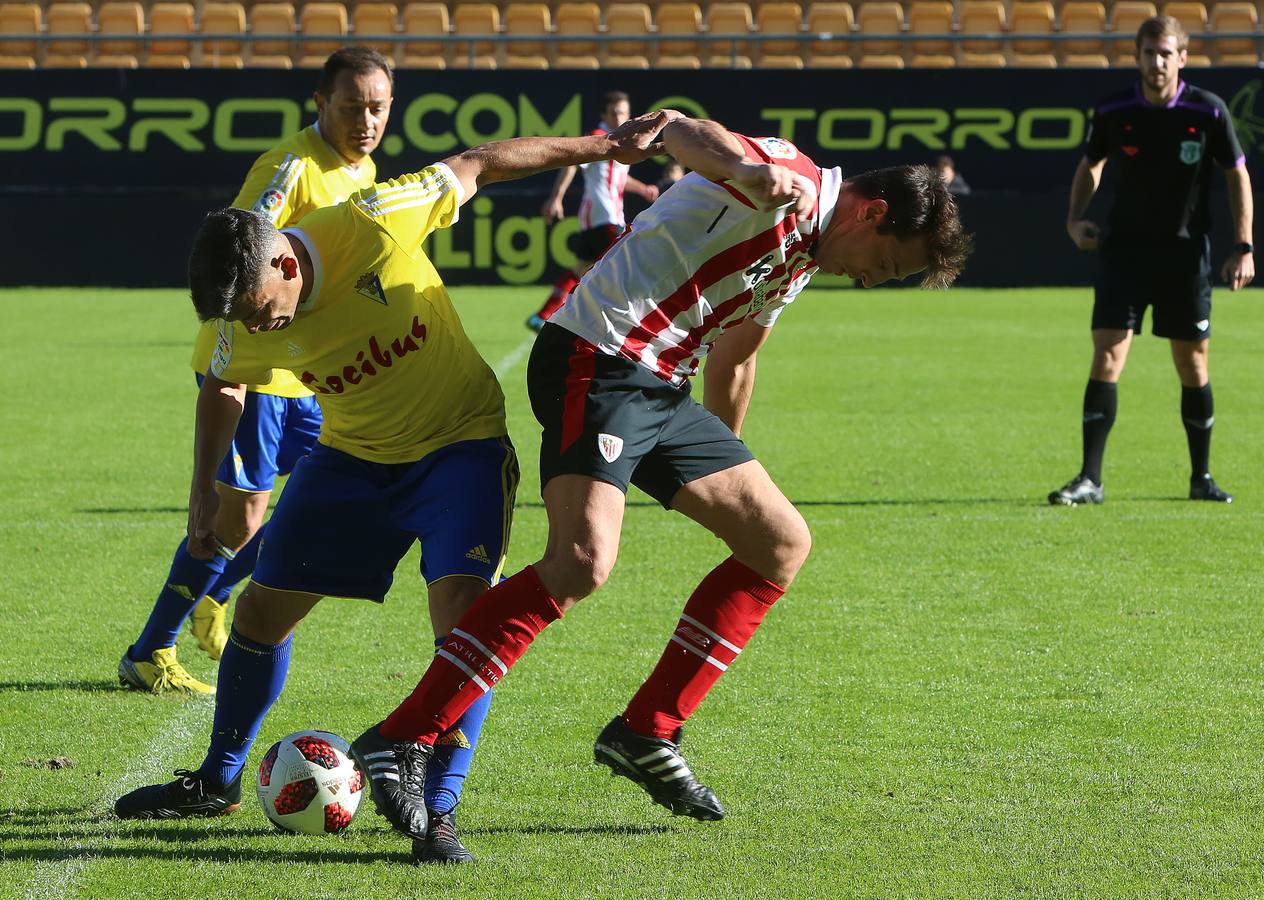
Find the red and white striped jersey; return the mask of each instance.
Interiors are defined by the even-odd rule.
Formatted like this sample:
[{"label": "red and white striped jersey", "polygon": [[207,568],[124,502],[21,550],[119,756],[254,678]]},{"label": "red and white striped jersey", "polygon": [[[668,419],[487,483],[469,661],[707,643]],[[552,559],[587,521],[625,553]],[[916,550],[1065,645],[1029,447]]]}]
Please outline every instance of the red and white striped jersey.
[{"label": "red and white striped jersey", "polygon": [[768,328],[808,282],[817,267],[812,253],[816,240],[828,225],[842,187],[841,169],[822,170],[788,141],[778,138],[748,138],[739,135],[749,159],[783,165],[812,179],[819,193],[816,209],[799,219],[791,206],[763,211],[733,183],[716,183],[694,172],[682,178],[634,220],[630,228],[586,275],[551,321],[585,339],[601,352],[638,361],[672,384],[680,384],[695,373],[700,362],[723,331],[749,318]]},{"label": "red and white striped jersey", "polygon": [[[623,200],[624,190],[628,176],[629,166],[612,160],[606,160],[579,165],[583,180],[583,195],[579,212],[580,227],[584,230],[606,225],[613,225],[621,229],[626,226]],[[603,121],[590,134],[603,135],[611,130]]]}]

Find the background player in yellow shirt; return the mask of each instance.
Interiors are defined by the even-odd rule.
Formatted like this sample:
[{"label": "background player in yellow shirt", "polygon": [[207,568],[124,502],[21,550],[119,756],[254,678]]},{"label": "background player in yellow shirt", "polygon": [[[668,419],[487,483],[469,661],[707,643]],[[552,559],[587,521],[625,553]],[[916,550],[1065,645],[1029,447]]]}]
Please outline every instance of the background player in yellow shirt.
[{"label": "background player in yellow shirt", "polygon": [[[274,483],[314,446],[322,417],[313,395],[288,370],[277,369],[247,387],[242,418],[216,476],[220,504],[213,530],[223,545],[207,560],[189,554],[184,540],[176,550],[166,582],[140,635],[124,654],[119,666],[119,681],[130,688],[154,692],[214,693],[214,688],[193,677],[177,660],[175,642],[184,621],[192,614],[192,630],[200,646],[213,659],[219,659],[227,638],[224,626],[226,604],[234,585],[253,571],[262,535],[261,527]],[[279,228],[295,222],[314,210],[334,205],[376,181],[376,169],[370,154],[380,144],[390,113],[393,80],[389,62],[372,48],[352,47],[339,49],[327,59],[315,92],[319,120],[257,158],[232,206],[261,213]],[[200,383],[209,366],[218,331],[213,323],[206,323],[199,331],[191,363]]]},{"label": "background player in yellow shirt", "polygon": [[[209,215],[195,241],[189,272],[193,299],[202,320],[220,319],[217,347],[199,397],[188,545],[192,554],[209,557],[216,550],[214,470],[236,430],[247,383],[266,381],[272,368],[285,367],[315,392],[325,416],[317,447],[298,464],[269,524],[252,581],[240,598],[223,660],[210,750],[201,766],[170,783],[141,788],[117,800],[114,811],[122,818],[173,818],[230,813],[240,806],[241,772],[263,717],[279,695],[288,669],[292,630],[324,595],[383,600],[398,562],[416,540],[422,541],[422,564],[435,631],[443,635],[499,575],[507,543],[518,466],[505,432],[503,397],[494,376],[465,335],[444,286],[420,246],[429,232],[455,223],[460,206],[485,184],[603,158],[636,163],[659,150],[654,138],[675,113],[659,112],[631,121],[607,134],[573,138],[521,138],[484,145],[397,180],[367,188],[340,206],[317,211],[281,233],[257,213],[225,208]],[[472,858],[458,840],[451,813],[434,802],[454,799],[422,778],[434,748],[387,738],[376,724],[354,741],[351,751],[367,777],[379,812],[414,840],[415,860],[454,862]]]}]

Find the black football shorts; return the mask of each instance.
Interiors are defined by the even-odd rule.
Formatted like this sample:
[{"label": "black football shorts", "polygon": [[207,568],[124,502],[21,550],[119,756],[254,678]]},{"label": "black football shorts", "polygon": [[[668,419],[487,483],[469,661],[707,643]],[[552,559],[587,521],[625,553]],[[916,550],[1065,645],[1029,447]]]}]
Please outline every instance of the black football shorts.
[{"label": "black football shorts", "polygon": [[1147,305],[1153,308],[1152,332],[1156,336],[1170,339],[1195,341],[1210,337],[1211,293],[1211,264],[1209,242],[1205,237],[1161,245],[1105,246],[1100,255],[1092,322],[1092,329],[1125,329],[1140,333]]}]

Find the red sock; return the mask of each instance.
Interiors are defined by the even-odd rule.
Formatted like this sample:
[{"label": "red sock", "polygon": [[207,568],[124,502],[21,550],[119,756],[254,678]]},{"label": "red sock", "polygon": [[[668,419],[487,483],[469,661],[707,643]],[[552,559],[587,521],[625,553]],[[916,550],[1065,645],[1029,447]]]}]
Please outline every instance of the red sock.
[{"label": "red sock", "polygon": [[632,700],[623,716],[633,732],[673,740],[676,731],[696,709],[713,685],[749,640],[773,603],[785,593],[783,588],[767,580],[731,556],[705,577],[689,599],[676,630],[658,664]]},{"label": "red sock", "polygon": [[542,319],[547,320],[561,307],[570,293],[579,282],[574,272],[568,271],[560,276],[555,283],[552,291],[542,308],[537,313]]},{"label": "red sock", "polygon": [[429,744],[452,726],[475,700],[493,687],[549,623],[561,617],[561,612],[532,567],[528,567],[482,595],[472,604],[452,630],[415,689],[380,726],[381,734],[392,740],[415,740]]}]

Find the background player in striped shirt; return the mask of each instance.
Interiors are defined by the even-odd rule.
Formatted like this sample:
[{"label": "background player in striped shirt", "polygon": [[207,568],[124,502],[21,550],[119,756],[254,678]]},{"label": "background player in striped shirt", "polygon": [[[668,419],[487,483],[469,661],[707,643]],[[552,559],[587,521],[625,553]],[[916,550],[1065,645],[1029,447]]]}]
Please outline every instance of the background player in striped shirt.
[{"label": "background player in striped shirt", "polygon": [[[536,341],[528,369],[529,396],[543,431],[539,472],[550,529],[544,557],[475,600],[412,694],[380,727],[393,738],[428,745],[507,672],[543,628],[603,584],[615,563],[629,482],[708,529],[727,544],[732,554],[697,585],[659,663],[620,716],[615,717],[596,740],[595,760],[641,785],[671,812],[709,821],[725,814],[714,793],[694,776],[678,750],[682,726],[791,582],[809,553],[807,524],[738,437],[754,387],[756,355],[774,323],[818,268],[856,278],[867,286],[924,272],[922,285],[941,288],[955,279],[971,247],[946,186],[928,165],[887,169],[845,178],[839,169],[820,169],[791,143],[777,138],[748,139],[711,122],[677,118],[662,131],[667,151],[692,171],[642,214],[591,270]],[[705,356],[705,407],[690,399],[689,380]]]},{"label": "background player in striped shirt", "polygon": [[[576,248],[576,268],[559,276],[543,306],[527,320],[527,327],[537,331],[563,303],[583,275],[626,228],[623,194],[628,190],[651,203],[659,196],[658,186],[645,184],[629,175],[629,166],[610,159],[560,170],[552,190],[541,211],[548,223],[564,218],[563,200],[577,169],[583,174],[583,193],[578,215],[580,227]],[[605,134],[630,118],[630,99],[624,91],[611,91],[604,96],[602,119],[590,134]]]},{"label": "background player in striped shirt", "polygon": [[[286,369],[276,369],[267,383],[246,385],[245,408],[232,444],[216,475],[220,503],[214,530],[223,545],[209,560],[188,554],[186,540],[178,546],[163,588],[142,631],[120,660],[119,679],[126,687],[153,692],[213,693],[215,689],[192,676],[176,659],[175,640],[184,621],[192,615],[192,629],[199,645],[212,659],[220,659],[227,637],[224,627],[226,604],[234,586],[253,571],[262,535],[261,527],[276,478],[286,475],[315,442],[321,421],[320,410],[311,392]],[[336,204],[375,182],[376,168],[370,155],[383,138],[391,107],[393,78],[388,61],[372,48],[354,47],[339,49],[327,59],[315,92],[318,122],[283,141],[257,158],[232,206],[261,213],[277,227],[285,227],[317,209]],[[209,322],[199,330],[191,362],[200,382],[209,365],[218,330]]]},{"label": "background player in striped shirt", "polygon": [[[422,544],[421,564],[435,633],[443,636],[477,597],[498,579],[508,539],[518,465],[506,436],[503,396],[494,376],[465,334],[446,290],[420,245],[431,232],[455,223],[460,206],[485,184],[602,158],[643,160],[669,113],[631,121],[608,135],[567,138],[523,138],[476,147],[417,173],[363,190],[341,205],[316,211],[281,233],[258,213],[226,208],[210,215],[197,236],[189,267],[193,301],[203,321],[219,320],[217,343],[199,399],[188,535],[190,553],[208,558],[216,549],[213,473],[236,429],[247,383],[266,383],[273,369],[286,368],[314,391],[325,415],[318,446],[299,462],[270,522],[253,579],[240,597],[223,659],[210,747],[197,771],[177,771],[177,781],[138,789],[117,800],[114,811],[122,818],[174,818],[230,813],[240,805],[242,771],[264,716],[280,694],[288,671],[292,631],[324,595],[383,601],[399,561],[417,540]],[[458,862],[472,859],[457,837],[452,815],[487,708],[471,704],[454,727],[463,738],[460,754],[449,741],[428,772],[419,745],[398,741],[373,726],[352,743],[352,752],[369,782],[376,806],[399,829],[414,839],[414,857],[421,862]]]}]

